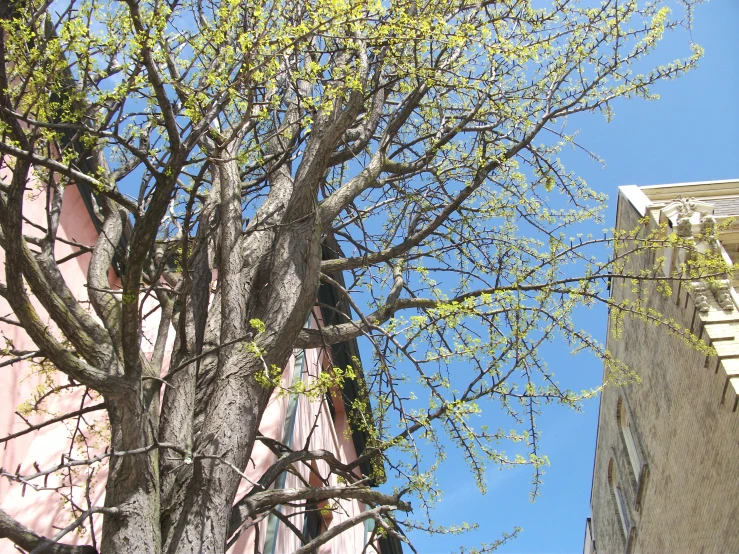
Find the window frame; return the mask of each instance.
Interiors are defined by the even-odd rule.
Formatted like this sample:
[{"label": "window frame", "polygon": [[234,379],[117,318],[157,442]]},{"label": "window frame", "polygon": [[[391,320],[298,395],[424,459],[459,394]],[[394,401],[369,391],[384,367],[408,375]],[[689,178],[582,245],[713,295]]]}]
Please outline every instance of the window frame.
[{"label": "window frame", "polygon": [[620,396],[617,403],[617,422],[622,440],[629,459],[629,464],[632,470],[636,486],[635,503],[636,510],[640,511],[648,473],[648,465],[638,442],[634,428],[632,424],[632,420],[629,409],[624,398]]},{"label": "window frame", "polygon": [[608,475],[609,487],[613,501],[615,503],[625,542],[625,554],[630,553],[635,542],[636,532],[636,522],[632,520],[631,514],[629,512],[629,506],[622,488],[618,479],[614,458],[610,459],[608,467]]}]

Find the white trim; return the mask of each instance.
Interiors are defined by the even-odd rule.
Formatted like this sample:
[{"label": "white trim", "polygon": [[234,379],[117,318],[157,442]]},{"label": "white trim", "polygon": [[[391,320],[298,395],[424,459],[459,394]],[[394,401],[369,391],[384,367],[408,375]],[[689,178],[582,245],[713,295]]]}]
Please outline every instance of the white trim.
[{"label": "white trim", "polygon": [[674,199],[676,195],[681,194],[685,196],[705,197],[712,196],[735,196],[739,188],[739,181],[735,179],[726,180],[695,182],[655,185],[638,187],[652,202],[667,201]]},{"label": "white trim", "polygon": [[650,199],[646,196],[639,186],[633,185],[628,185],[619,187],[619,192],[625,199],[627,199],[643,218],[647,214],[647,209],[652,203]]},{"label": "white trim", "polygon": [[652,190],[656,189],[674,187],[682,187],[697,186],[710,187],[720,185],[731,184],[735,183],[739,186],[739,180],[735,179],[726,179],[722,180],[694,181],[690,182],[672,183],[640,186],[640,188]]}]

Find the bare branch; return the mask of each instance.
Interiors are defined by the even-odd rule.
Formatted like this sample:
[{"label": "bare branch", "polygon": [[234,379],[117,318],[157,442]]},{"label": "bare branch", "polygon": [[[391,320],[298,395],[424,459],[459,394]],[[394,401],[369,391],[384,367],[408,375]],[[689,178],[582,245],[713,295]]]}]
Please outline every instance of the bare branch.
[{"label": "bare branch", "polygon": [[46,420],[36,425],[32,425],[25,429],[8,435],[6,437],[0,438],[0,443],[6,442],[13,439],[62,421],[88,413],[105,409],[105,403],[100,403],[94,405],[88,406],[72,412]]},{"label": "bare branch", "polygon": [[97,554],[97,550],[93,547],[84,545],[82,546],[61,544],[54,540],[45,538],[33,532],[11,517],[4,511],[0,509],[0,538],[4,538],[8,539],[21,548],[27,551],[47,552],[49,554]]}]

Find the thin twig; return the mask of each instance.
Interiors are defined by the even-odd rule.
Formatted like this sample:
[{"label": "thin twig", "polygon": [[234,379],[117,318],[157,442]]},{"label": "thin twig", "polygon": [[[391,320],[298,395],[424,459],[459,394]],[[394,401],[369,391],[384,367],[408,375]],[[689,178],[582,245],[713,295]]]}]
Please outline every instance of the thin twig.
[{"label": "thin twig", "polygon": [[0,367],[3,367],[14,364],[21,361],[34,357],[41,356],[41,351],[33,351],[16,357],[11,359],[0,362]]},{"label": "thin twig", "polygon": [[70,418],[75,417],[94,411],[105,409],[106,407],[105,403],[100,403],[83,408],[79,410],[62,415],[35,425],[32,425],[26,429],[9,435],[3,438],[0,438],[0,444],[53,424]]}]

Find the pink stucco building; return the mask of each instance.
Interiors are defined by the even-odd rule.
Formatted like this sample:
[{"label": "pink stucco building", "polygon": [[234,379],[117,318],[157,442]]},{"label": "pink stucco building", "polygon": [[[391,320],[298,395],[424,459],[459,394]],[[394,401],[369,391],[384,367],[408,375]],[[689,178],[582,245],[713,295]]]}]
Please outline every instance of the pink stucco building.
[{"label": "pink stucco building", "polygon": [[[4,345],[15,353],[6,357],[0,375],[0,437],[17,437],[3,441],[0,450],[0,465],[5,472],[0,482],[0,508],[37,533],[52,538],[90,506],[102,504],[106,472],[106,460],[23,482],[15,476],[42,472],[64,461],[91,458],[105,451],[107,433],[105,411],[98,406],[102,400],[33,356],[36,349],[21,327],[13,323],[14,317],[5,300],[0,299],[0,330]],[[275,439],[293,448],[326,449],[344,463],[354,461],[365,446],[365,435],[350,429],[345,409],[359,394],[358,381],[346,380],[343,390],[310,401],[306,396],[274,393],[259,428],[264,437]],[[286,554],[303,545],[286,523],[286,519],[306,536],[312,537],[366,509],[362,502],[341,500],[318,506],[280,506],[281,517],[273,513],[236,535],[230,552],[241,553]],[[69,186],[65,189],[55,254],[58,260],[67,259],[59,266],[72,292],[83,302],[87,299],[86,276],[90,255],[80,245],[92,246],[99,237],[93,195],[83,187]],[[285,388],[299,380],[308,384],[327,368],[349,366],[358,352],[355,342],[327,348],[295,352],[281,376]],[[348,554],[362,552],[372,530],[360,524],[337,536],[318,550],[322,554]],[[24,234],[40,234],[46,222],[45,192],[31,188],[26,195]],[[241,488],[245,493],[277,457],[263,442],[257,442]],[[99,541],[100,517],[92,516],[81,529],[67,534],[62,541],[68,544],[95,544]],[[298,470],[305,481],[318,486],[316,472],[324,477],[330,475],[322,460]],[[160,321],[156,304],[151,304],[141,347],[145,350]],[[325,288],[320,291],[321,303],[344,309],[333,289]],[[400,553],[399,542],[383,539],[374,547],[384,554]],[[278,478],[275,487],[301,487],[300,477],[289,473]],[[333,312],[322,313],[317,307],[307,324],[316,327],[335,317]],[[86,413],[27,432],[29,428],[75,410]],[[0,554],[17,552],[10,540],[0,539]],[[110,282],[114,287],[117,279],[115,268],[110,269]],[[335,476],[329,476],[329,485],[339,486]],[[4,266],[4,252],[0,251],[0,265]],[[10,363],[16,356],[24,359]]]}]

